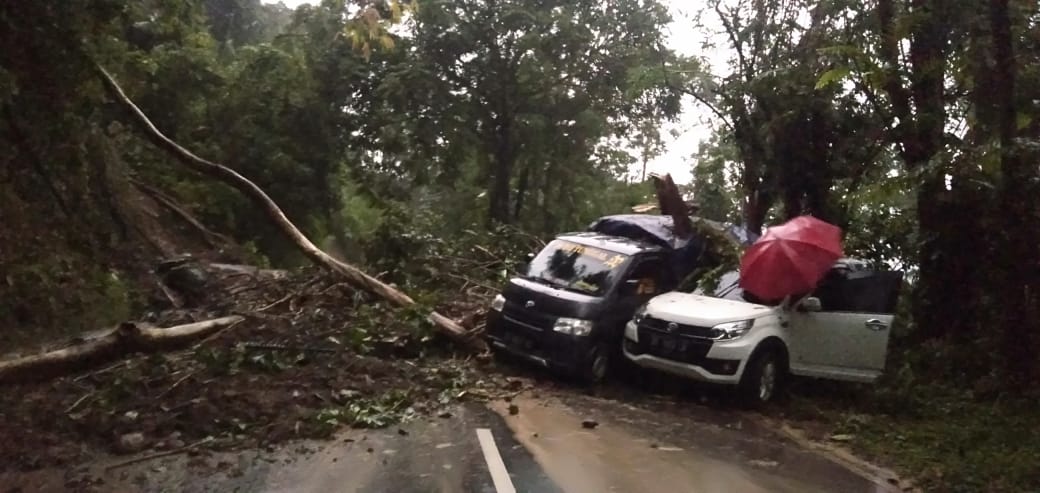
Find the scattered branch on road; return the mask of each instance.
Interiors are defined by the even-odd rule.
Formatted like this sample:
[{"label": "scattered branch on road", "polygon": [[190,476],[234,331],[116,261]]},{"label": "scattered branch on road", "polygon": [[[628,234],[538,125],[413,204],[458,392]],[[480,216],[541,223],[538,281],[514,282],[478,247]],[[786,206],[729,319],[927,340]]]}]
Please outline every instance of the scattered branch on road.
[{"label": "scattered branch on road", "polygon": [[161,452],[154,453],[134,458],[106,466],[104,471],[109,472],[116,469],[151,460],[183,453],[213,441],[213,437],[207,437],[196,442],[177,448]]}]

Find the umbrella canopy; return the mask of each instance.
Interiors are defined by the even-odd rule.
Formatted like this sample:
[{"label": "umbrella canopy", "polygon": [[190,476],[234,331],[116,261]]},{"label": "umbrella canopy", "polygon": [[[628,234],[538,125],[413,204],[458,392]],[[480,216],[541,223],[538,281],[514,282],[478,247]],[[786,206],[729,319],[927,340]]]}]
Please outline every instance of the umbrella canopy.
[{"label": "umbrella canopy", "polygon": [[745,253],[741,261],[740,274],[740,284],[743,289],[764,300],[779,300],[789,295],[809,293],[842,255],[840,228],[810,216],[799,216],[781,225],[769,228]]}]

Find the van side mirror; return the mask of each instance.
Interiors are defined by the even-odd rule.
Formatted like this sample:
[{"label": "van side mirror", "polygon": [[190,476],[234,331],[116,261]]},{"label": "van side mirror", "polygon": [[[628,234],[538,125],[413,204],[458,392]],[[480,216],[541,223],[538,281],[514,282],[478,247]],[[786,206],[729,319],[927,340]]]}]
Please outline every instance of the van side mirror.
[{"label": "van side mirror", "polygon": [[638,292],[640,281],[639,279],[628,279],[624,281],[619,290],[621,295],[625,296],[629,296],[634,295]]},{"label": "van side mirror", "polygon": [[535,253],[529,252],[525,254],[522,260],[516,262],[515,267],[516,271],[522,273],[526,273],[529,269],[531,263],[535,257]]},{"label": "van side mirror", "polygon": [[816,297],[807,297],[798,304],[797,310],[803,312],[818,312],[822,311],[822,304],[820,299]]}]

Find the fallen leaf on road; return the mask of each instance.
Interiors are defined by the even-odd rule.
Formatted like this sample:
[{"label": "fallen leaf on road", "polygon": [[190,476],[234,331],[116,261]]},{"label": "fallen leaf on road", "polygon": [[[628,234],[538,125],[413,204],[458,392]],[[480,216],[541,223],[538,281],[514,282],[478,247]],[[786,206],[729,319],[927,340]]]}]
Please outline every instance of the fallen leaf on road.
[{"label": "fallen leaf on road", "polygon": [[766,460],[750,460],[749,463],[750,465],[758,467],[769,468],[777,467],[780,463],[776,461]]},{"label": "fallen leaf on road", "polygon": [[841,442],[848,442],[853,440],[854,436],[850,434],[837,434],[836,435],[832,435],[828,438],[832,441]]}]

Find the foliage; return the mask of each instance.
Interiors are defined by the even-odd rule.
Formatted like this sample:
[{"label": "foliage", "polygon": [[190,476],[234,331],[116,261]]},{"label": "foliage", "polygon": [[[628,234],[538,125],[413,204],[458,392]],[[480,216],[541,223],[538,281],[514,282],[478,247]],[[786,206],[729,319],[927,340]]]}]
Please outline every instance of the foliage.
[{"label": "foliage", "polygon": [[[779,220],[801,214],[813,214],[844,228],[846,251],[885,267],[906,270],[913,281],[915,335],[904,342],[917,345],[928,339],[951,339],[967,348],[982,338],[1003,355],[1009,383],[1036,382],[1035,350],[1038,291],[1032,286],[1040,271],[1032,267],[1040,232],[1040,211],[1035,200],[1040,181],[1035,164],[1036,105],[1027,99],[1035,92],[1035,63],[1023,62],[1039,48],[1027,33],[1035,29],[1037,6],[1023,2],[1002,2],[992,8],[958,8],[951,2],[912,2],[893,0],[859,3],[841,1],[789,2],[732,0],[711,2],[703,13],[717,18],[732,56],[723,75],[689,80],[686,88],[718,115],[715,136],[697,154],[695,190],[707,213],[720,218],[737,201],[741,219],[755,230],[772,216]],[[967,351],[959,354],[965,367],[978,360]]]},{"label": "foliage", "polygon": [[[419,179],[432,172],[432,178],[443,183],[466,175],[482,185],[488,220],[508,224],[520,221],[547,232],[568,223],[569,217],[582,209],[578,196],[590,183],[607,184],[625,172],[616,160],[619,155],[601,147],[601,142],[657,119],[675,116],[678,110],[678,96],[651,69],[675,55],[663,49],[662,27],[668,20],[666,9],[657,2],[614,1],[606,10],[597,2],[540,2],[517,0],[492,3],[470,1],[424,4],[416,13],[412,54],[383,87],[416,116],[394,135],[409,146],[415,157],[400,163]],[[541,212],[540,221],[522,221],[533,212]]]},{"label": "foliage", "polygon": [[1040,458],[1036,431],[1038,423],[1031,401],[1011,398],[994,401],[979,399],[963,388],[938,385],[908,378],[903,391],[894,392],[892,387],[882,387],[876,390],[862,389],[854,396],[828,386],[814,390],[804,389],[802,394],[793,398],[787,412],[796,419],[821,420],[829,424],[822,439],[838,434],[850,436],[852,447],[869,458],[884,458],[899,464],[899,473],[910,478],[925,491],[949,491],[953,492],[992,491],[996,492],[1031,491],[1038,486],[1035,465]]}]

